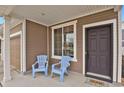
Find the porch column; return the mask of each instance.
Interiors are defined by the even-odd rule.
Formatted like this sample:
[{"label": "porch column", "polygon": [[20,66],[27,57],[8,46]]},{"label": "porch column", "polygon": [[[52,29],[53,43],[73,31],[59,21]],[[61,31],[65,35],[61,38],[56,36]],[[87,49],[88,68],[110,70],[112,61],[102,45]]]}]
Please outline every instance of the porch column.
[{"label": "porch column", "polygon": [[3,37],[4,41],[3,42],[3,52],[4,50],[3,55],[3,72],[4,70],[3,82],[5,82],[9,80],[11,80],[10,69],[10,26],[9,28],[10,24],[10,17],[8,16],[6,16],[4,17],[5,21],[4,26]]},{"label": "porch column", "polygon": [[118,77],[117,82],[121,82],[122,74],[122,35],[121,22],[121,7],[119,7],[118,10]]}]

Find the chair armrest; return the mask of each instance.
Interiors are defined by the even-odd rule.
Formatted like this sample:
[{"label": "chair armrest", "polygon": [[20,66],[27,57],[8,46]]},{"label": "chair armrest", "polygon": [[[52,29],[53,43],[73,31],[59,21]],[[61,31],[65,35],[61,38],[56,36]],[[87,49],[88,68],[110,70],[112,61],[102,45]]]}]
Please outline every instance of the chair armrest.
[{"label": "chair armrest", "polygon": [[68,63],[68,68],[70,65],[70,63]]},{"label": "chair armrest", "polygon": [[35,62],[32,66],[32,68],[35,68],[35,65],[39,64],[37,63],[39,62]]},{"label": "chair armrest", "polygon": [[56,66],[62,64],[60,63],[54,63],[56,64],[52,64],[52,68],[54,68]]},{"label": "chair armrest", "polygon": [[48,60],[46,63],[46,67],[48,67]]}]

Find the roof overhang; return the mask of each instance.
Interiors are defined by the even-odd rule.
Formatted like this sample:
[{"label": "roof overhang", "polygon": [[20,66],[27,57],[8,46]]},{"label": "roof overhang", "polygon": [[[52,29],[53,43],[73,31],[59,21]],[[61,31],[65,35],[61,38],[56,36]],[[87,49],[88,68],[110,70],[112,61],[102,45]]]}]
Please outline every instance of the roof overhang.
[{"label": "roof overhang", "polygon": [[49,26],[52,25],[62,22],[76,18],[83,16],[89,15],[94,13],[110,9],[115,9],[113,10],[118,11],[118,7],[120,7],[120,4],[119,6],[113,5],[21,5],[17,6],[13,5],[3,5],[1,6],[0,7],[0,15],[3,16],[8,15],[12,17],[14,21],[18,19],[19,20],[28,19],[34,21],[38,23],[42,23],[41,24]]}]

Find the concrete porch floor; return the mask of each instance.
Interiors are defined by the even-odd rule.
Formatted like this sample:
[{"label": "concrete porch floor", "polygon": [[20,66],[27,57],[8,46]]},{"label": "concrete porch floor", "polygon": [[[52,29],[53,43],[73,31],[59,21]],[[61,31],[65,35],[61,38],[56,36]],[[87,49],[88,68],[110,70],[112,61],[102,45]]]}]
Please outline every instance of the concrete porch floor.
[{"label": "concrete porch floor", "polygon": [[111,86],[112,87],[118,87],[122,86],[121,84],[104,82],[104,85],[98,85],[90,83],[88,80],[92,79],[91,78],[87,78],[82,76],[83,75],[78,73],[72,72],[70,72],[68,76],[65,76],[65,80],[64,82],[60,82],[59,79],[59,78],[60,77],[56,76],[53,78],[52,78],[49,76],[46,77],[43,73],[41,74],[42,73],[38,73],[37,72],[36,77],[34,80],[32,77],[31,73],[30,73],[26,75],[19,74],[18,72],[14,71],[12,71],[12,78],[13,78],[12,80],[5,83],[3,83],[1,84],[5,87],[99,87],[99,86],[103,87],[107,87]]},{"label": "concrete porch floor", "polygon": [[2,82],[3,74],[3,70],[2,66],[3,67],[1,63],[0,68],[0,80],[2,84],[3,87],[118,87],[122,86],[121,84],[113,83],[103,82],[102,80],[103,84],[101,85],[89,82],[91,81],[89,80],[96,80],[91,78],[85,77],[82,76],[84,75],[74,72],[69,72],[69,74],[67,77],[65,74],[65,80],[64,82],[60,82],[59,80],[59,76],[54,76],[54,78],[51,78],[50,75],[46,77],[44,74],[45,73],[38,73],[36,74],[36,78],[34,79],[33,80],[32,75],[33,74],[29,73],[25,75],[23,75],[16,71],[12,69],[11,72],[12,78],[13,79],[5,83]]}]

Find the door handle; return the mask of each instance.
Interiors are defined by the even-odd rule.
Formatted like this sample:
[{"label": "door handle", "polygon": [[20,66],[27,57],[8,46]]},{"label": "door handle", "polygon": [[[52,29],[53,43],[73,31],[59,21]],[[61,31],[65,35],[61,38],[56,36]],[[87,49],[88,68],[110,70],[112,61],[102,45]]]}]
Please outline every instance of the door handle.
[{"label": "door handle", "polygon": [[85,55],[88,55],[88,52],[86,50]]},{"label": "door handle", "polygon": [[88,60],[89,56],[88,51],[86,51],[85,54]]},{"label": "door handle", "polygon": [[87,55],[87,52],[85,52],[85,55]]}]

